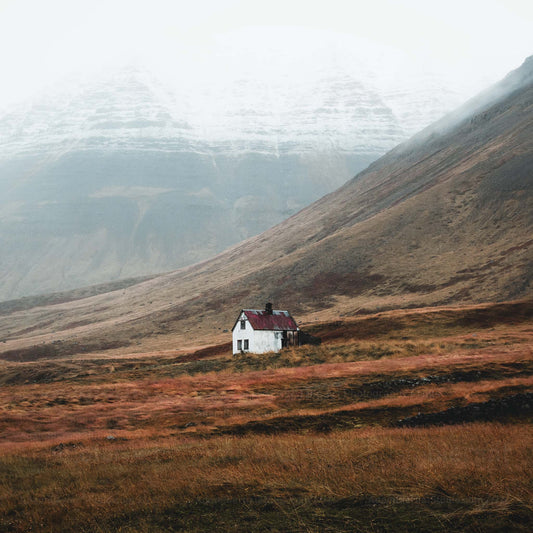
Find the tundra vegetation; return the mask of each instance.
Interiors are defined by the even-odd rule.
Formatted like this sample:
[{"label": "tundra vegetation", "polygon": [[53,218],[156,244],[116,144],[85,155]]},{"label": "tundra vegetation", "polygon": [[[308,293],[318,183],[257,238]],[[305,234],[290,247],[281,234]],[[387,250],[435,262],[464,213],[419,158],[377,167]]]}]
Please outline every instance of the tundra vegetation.
[{"label": "tundra vegetation", "polygon": [[223,531],[332,531],[531,531],[533,527],[533,378],[531,301],[505,304],[389,312],[316,324],[308,331],[323,338],[323,345],[288,349],[276,354],[231,356],[229,344],[191,353],[47,355],[32,360],[0,359],[0,531],[84,532]]}]

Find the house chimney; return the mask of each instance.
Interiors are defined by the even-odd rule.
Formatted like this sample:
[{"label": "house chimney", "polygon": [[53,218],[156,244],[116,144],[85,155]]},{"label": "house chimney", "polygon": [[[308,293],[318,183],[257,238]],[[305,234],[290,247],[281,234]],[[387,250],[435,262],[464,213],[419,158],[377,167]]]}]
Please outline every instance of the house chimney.
[{"label": "house chimney", "polygon": [[265,312],[267,315],[271,315],[273,314],[272,303],[268,302],[265,306]]}]

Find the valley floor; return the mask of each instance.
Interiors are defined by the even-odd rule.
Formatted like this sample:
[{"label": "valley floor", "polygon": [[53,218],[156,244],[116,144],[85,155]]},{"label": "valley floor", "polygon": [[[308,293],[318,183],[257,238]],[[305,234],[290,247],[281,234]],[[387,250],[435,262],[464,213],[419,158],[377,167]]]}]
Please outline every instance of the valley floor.
[{"label": "valley floor", "polygon": [[531,531],[533,527],[533,327],[531,302],[518,302],[463,308],[444,308],[373,315],[314,325],[310,332],[323,338],[322,346],[293,348],[277,354],[231,356],[227,344],[187,354],[166,353],[130,356],[55,357],[23,362],[0,360],[0,531],[131,531],[295,531]]}]

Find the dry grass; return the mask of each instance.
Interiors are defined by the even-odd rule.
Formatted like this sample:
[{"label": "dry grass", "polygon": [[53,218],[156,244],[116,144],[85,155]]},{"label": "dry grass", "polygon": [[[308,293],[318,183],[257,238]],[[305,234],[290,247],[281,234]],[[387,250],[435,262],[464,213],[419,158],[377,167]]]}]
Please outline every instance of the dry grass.
[{"label": "dry grass", "polygon": [[[492,383],[495,388],[504,377],[531,371],[531,353],[520,345],[508,348],[505,352],[489,350],[405,357],[385,357],[376,361],[361,361],[349,363],[331,363],[248,372],[227,370],[196,375],[183,375],[173,378],[155,379],[144,376],[138,380],[118,379],[106,369],[97,381],[91,384],[92,375],[78,384],[68,381],[37,384],[26,384],[3,387],[0,391],[0,444],[14,440],[23,441],[37,434],[42,438],[63,434],[67,439],[69,433],[90,432],[101,430],[124,432],[153,428],[160,432],[178,431],[188,424],[195,423],[188,431],[203,431],[242,419],[259,419],[281,411],[288,413],[307,405],[336,406],[335,392],[344,386],[354,388],[377,380],[388,384],[394,378],[433,375],[447,375],[451,372],[486,372],[490,368],[495,378]],[[427,403],[426,390],[437,395],[432,399],[443,398],[446,384],[440,384],[409,391],[410,403]],[[476,389],[469,383],[458,394],[472,394]],[[350,396],[341,397],[341,403],[351,403]],[[101,383],[103,374],[111,382]],[[389,396],[394,389],[385,391]],[[441,400],[438,407],[445,405]]]},{"label": "dry grass", "polygon": [[414,430],[396,429],[353,430],[329,435],[250,436],[241,438],[216,438],[208,441],[184,439],[117,441],[99,441],[53,449],[44,448],[13,454],[15,450],[2,456],[0,498],[4,519],[0,524],[15,531],[80,531],[107,530],[114,520],[128,524],[134,516],[152,517],[168,513],[169,507],[179,510],[194,502],[236,498],[251,502],[256,498],[274,502],[282,498],[293,498],[300,503],[349,498],[388,498],[392,501],[414,501],[424,498],[448,500],[472,508],[499,508],[503,513],[517,503],[527,506],[531,500],[531,447],[533,429],[529,426],[504,426],[496,424],[477,424],[469,426],[434,428]]},{"label": "dry grass", "polygon": [[412,429],[392,427],[399,419],[419,413],[440,412],[448,408],[504,399],[533,390],[531,349],[533,329],[528,321],[506,322],[486,328],[429,328],[423,319],[406,336],[394,330],[369,340],[346,336],[349,327],[341,326],[341,334],[319,347],[305,347],[263,356],[231,357],[217,350],[187,355],[172,352],[136,357],[95,357],[3,364],[0,393],[0,531],[240,531],[472,531],[505,530],[528,531],[532,515],[531,475],[533,432],[530,411],[507,413],[494,421]]}]

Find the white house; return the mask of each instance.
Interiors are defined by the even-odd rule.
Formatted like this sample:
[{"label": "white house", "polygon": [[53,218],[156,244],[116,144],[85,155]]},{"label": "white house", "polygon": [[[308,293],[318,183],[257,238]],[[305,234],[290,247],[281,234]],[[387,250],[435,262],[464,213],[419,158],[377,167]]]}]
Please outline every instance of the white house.
[{"label": "white house", "polygon": [[284,310],[272,310],[272,304],[267,303],[264,310],[242,309],[232,329],[233,341],[233,354],[246,352],[257,353],[276,352],[287,346],[299,346],[299,329],[289,312]]}]

